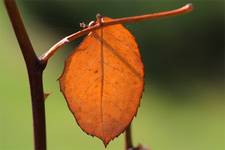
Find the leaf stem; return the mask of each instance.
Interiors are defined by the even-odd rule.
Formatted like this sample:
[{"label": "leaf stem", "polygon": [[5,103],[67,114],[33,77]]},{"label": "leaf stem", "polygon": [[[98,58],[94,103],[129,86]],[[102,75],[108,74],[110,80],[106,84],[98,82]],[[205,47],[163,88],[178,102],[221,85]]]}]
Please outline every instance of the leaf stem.
[{"label": "leaf stem", "polygon": [[31,98],[32,106],[33,120],[34,142],[34,144],[35,150],[46,150],[46,134],[45,117],[44,96],[42,78],[43,71],[46,65],[41,62],[36,55],[28,36],[18,9],[16,4],[14,0],[4,0],[7,11],[13,27],[18,41],[25,61],[28,73],[29,79]]},{"label": "leaf stem", "polygon": [[102,27],[109,26],[117,24],[129,23],[133,23],[142,21],[155,19],[164,17],[169,16],[173,16],[189,12],[193,9],[192,4],[186,4],[186,5],[180,8],[174,10],[166,11],[155,13],[145,15],[128,17],[114,19],[111,21],[104,22],[98,23],[95,24],[77,32],[70,35],[64,38],[52,46],[47,52],[43,54],[40,58],[43,63],[46,63],[49,59],[50,57],[54,55],[54,54],[58,49],[62,47],[66,44],[82,36],[87,34],[92,31],[96,30]]}]

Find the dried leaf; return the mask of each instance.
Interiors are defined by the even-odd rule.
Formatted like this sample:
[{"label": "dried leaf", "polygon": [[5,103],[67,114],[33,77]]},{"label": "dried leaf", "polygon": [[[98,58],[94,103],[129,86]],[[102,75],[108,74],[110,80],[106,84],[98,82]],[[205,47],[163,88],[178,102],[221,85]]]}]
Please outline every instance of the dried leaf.
[{"label": "dried leaf", "polygon": [[[76,49],[71,54],[66,61],[64,71],[60,79],[60,87],[67,101],[68,105],[76,120],[82,130],[89,134],[100,138],[106,146],[114,138],[122,133],[131,122],[137,111],[143,91],[144,81],[144,75],[143,66],[139,50],[134,37],[132,35],[126,28],[121,25],[114,25],[99,29],[90,33]],[[104,17],[103,20],[108,21],[112,19]]]}]

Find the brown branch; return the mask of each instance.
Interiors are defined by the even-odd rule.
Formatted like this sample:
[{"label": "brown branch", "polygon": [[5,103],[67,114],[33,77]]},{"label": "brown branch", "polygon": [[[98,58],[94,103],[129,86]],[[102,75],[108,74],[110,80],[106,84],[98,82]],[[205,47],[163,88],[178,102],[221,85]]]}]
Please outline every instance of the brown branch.
[{"label": "brown branch", "polygon": [[45,150],[46,148],[46,138],[45,115],[44,100],[44,96],[42,80],[42,74],[44,69],[46,65],[41,62],[36,55],[34,51],[24,26],[23,22],[16,4],[14,0],[4,0],[7,11],[12,24],[14,30],[21,49],[26,65],[28,73],[29,79],[31,96],[33,119],[34,140],[35,146],[35,150]]},{"label": "brown branch", "polygon": [[133,146],[132,136],[131,123],[127,128],[125,132],[125,150],[151,150],[149,149],[148,149],[144,147],[140,144],[136,147]]},{"label": "brown branch", "polygon": [[50,57],[54,55],[54,54],[58,49],[62,47],[66,44],[82,36],[87,34],[92,31],[99,29],[99,28],[113,25],[118,24],[129,23],[133,23],[141,21],[148,20],[165,17],[168,16],[172,16],[185,13],[190,11],[193,9],[192,4],[186,4],[186,5],[180,8],[173,10],[156,13],[138,16],[129,17],[114,19],[112,21],[102,22],[100,26],[99,22],[94,25],[86,28],[82,30],[68,36],[64,38],[51,47],[48,51],[41,56],[41,58],[40,58],[43,63],[46,63]]},{"label": "brown branch", "polygon": [[132,136],[131,131],[131,123],[127,128],[125,132],[125,149],[128,150],[129,148],[133,148]]}]

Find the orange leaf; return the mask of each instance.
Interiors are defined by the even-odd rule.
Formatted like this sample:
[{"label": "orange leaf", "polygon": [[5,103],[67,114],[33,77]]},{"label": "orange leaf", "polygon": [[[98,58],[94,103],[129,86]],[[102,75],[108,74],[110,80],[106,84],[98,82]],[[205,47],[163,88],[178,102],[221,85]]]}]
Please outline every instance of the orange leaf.
[{"label": "orange leaf", "polygon": [[[60,87],[67,101],[69,107],[80,127],[87,133],[101,139],[104,143],[106,145],[114,138],[122,133],[131,122],[137,111],[143,91],[144,80],[143,76],[144,76],[143,66],[138,47],[136,43],[135,39],[127,29],[121,25],[112,25],[114,26],[103,27],[95,31],[89,33],[87,37],[83,41],[73,52],[66,61],[64,71],[60,79]],[[105,22],[113,19],[104,17],[103,19]]]}]

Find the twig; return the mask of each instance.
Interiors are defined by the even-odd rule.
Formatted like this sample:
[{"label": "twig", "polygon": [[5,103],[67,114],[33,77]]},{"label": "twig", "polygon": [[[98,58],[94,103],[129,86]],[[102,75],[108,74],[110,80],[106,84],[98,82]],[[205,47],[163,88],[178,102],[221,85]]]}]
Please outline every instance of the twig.
[{"label": "twig", "polygon": [[131,123],[127,128],[125,132],[125,146],[126,150],[129,150],[127,149],[133,148],[132,136],[131,131]]},{"label": "twig", "polygon": [[26,31],[17,6],[14,0],[4,0],[7,11],[9,16],[16,35],[18,41],[25,61],[28,73],[29,79],[32,106],[33,118],[34,141],[35,145],[35,150],[46,150],[46,135],[45,118],[44,97],[43,87],[42,80],[42,74],[44,69],[46,65],[41,62],[36,55],[33,49],[33,48]]},{"label": "twig", "polygon": [[168,16],[172,16],[185,13],[190,11],[193,9],[192,4],[186,4],[186,5],[180,8],[173,10],[156,13],[138,16],[127,17],[123,18],[113,19],[112,21],[102,22],[100,26],[99,22],[94,25],[77,32],[66,37],[61,40],[51,47],[47,52],[43,54],[40,58],[43,63],[46,63],[48,60],[59,48],[64,46],[65,44],[70,42],[92,31],[99,29],[99,28],[117,24],[130,23],[132,23],[147,20],[159,18]]}]

